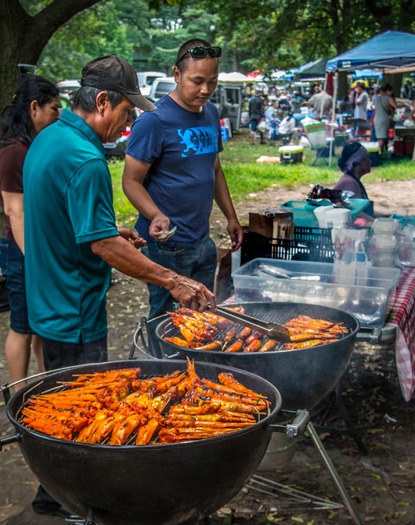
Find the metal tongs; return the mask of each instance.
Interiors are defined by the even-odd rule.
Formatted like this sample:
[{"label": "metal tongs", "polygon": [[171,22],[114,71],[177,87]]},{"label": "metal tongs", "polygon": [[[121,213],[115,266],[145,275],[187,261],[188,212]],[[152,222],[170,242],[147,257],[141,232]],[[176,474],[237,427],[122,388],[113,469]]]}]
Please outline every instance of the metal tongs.
[{"label": "metal tongs", "polygon": [[236,323],[238,323],[253,329],[268,336],[273,339],[275,339],[282,343],[291,342],[290,334],[288,328],[277,323],[264,321],[246,314],[234,311],[232,309],[221,306],[217,306],[216,309],[219,314],[223,317]]}]

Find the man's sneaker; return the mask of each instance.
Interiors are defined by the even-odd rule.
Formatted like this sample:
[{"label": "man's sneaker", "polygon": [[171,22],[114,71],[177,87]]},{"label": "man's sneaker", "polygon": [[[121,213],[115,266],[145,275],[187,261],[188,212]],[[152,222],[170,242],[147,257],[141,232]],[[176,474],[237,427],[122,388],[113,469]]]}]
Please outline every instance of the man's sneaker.
[{"label": "man's sneaker", "polygon": [[73,513],[64,507],[58,504],[58,505],[51,503],[33,503],[32,506],[33,510],[36,514],[43,515],[57,516],[67,519],[65,518],[74,517]]}]

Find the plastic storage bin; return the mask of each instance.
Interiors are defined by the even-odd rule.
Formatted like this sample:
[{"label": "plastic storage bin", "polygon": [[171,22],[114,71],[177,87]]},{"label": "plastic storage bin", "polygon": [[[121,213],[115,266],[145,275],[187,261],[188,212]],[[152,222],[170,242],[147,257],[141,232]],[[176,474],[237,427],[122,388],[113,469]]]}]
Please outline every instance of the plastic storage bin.
[{"label": "plastic storage bin", "polygon": [[295,226],[310,227],[318,227],[318,222],[317,218],[314,213],[315,206],[310,204],[306,201],[292,200],[288,201],[281,205],[281,208],[288,209],[293,215],[293,219]]},{"label": "plastic storage bin", "polygon": [[293,239],[280,239],[267,237],[254,232],[245,232],[241,249],[241,265],[258,257],[265,258],[291,260],[300,260],[324,262],[333,262],[334,258],[334,249],[331,234],[331,229],[325,229],[302,227],[295,227]]},{"label": "plastic storage bin", "polygon": [[225,126],[221,126],[221,136],[223,141],[225,142],[229,141],[229,130]]},{"label": "plastic storage bin", "polygon": [[[316,206],[306,201],[290,200],[281,205],[281,208],[286,209],[293,213],[293,219],[295,226],[308,227],[317,227],[319,226],[317,218],[314,212]],[[350,211],[353,222],[361,212],[369,215],[373,215],[373,202],[365,199],[350,199],[350,205],[347,209]]]},{"label": "plastic storage bin", "polygon": [[[383,327],[388,310],[387,305],[399,281],[400,273],[399,268],[386,268],[366,267],[364,275],[357,275],[356,280],[359,284],[343,284],[339,281],[334,264],[304,261],[280,260],[257,258],[243,265],[232,274],[236,298],[240,301],[255,301],[259,300],[281,302],[289,301],[327,306],[339,309],[355,316],[362,327]],[[282,271],[288,273],[289,277],[279,277],[275,274]],[[303,313],[307,314],[307,308]]]}]

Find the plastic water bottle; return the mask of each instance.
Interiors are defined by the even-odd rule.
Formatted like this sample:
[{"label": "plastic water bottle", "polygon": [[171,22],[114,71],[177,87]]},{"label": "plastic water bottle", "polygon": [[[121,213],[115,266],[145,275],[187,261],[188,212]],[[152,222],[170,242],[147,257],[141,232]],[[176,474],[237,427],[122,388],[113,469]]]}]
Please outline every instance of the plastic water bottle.
[{"label": "plastic water bottle", "polygon": [[367,255],[364,249],[364,246],[361,240],[360,242],[359,240],[356,253],[356,263],[361,264],[366,264],[368,260]]}]

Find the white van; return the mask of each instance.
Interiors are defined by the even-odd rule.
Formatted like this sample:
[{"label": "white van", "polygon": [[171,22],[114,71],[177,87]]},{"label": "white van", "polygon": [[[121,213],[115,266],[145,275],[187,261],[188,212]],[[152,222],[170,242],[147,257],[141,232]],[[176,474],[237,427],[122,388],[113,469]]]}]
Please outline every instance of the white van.
[{"label": "white van", "polygon": [[152,85],[155,79],[162,77],[166,77],[165,73],[153,71],[146,72],[137,72],[138,84],[142,95],[147,97],[150,93]]},{"label": "white van", "polygon": [[[242,87],[238,85],[223,84],[219,82],[216,90],[210,101],[217,107],[221,119],[228,118],[231,125],[232,131],[239,131],[241,123],[242,101]],[[155,79],[151,88],[148,98],[155,102],[175,89],[176,84],[173,77],[163,77]]]},{"label": "white van", "polygon": [[148,97],[151,101],[156,102],[165,95],[168,94],[176,88],[176,82],[174,81],[174,77],[167,77],[165,74],[163,77],[155,78],[152,84]]},{"label": "white van", "polygon": [[222,84],[219,82],[216,90],[210,101],[215,104],[217,108],[221,119],[229,118],[232,132],[240,130],[241,125],[242,103],[242,86],[238,85]]}]

